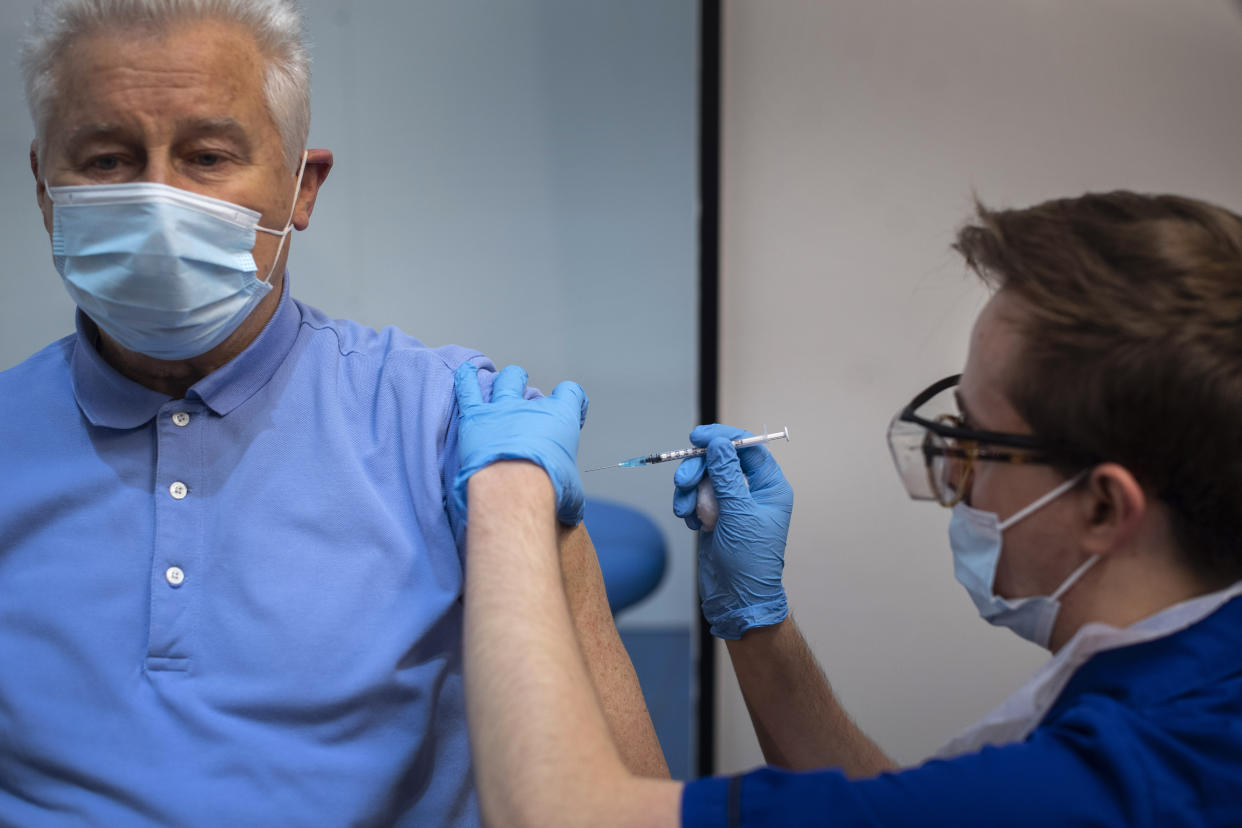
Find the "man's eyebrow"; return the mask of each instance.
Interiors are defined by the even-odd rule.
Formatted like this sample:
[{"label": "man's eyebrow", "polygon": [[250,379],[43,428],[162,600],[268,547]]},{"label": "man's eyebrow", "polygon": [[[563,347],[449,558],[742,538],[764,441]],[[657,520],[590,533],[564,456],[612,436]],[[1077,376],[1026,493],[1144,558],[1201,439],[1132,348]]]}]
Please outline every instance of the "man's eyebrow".
[{"label": "man's eyebrow", "polygon": [[251,143],[247,131],[239,121],[229,117],[218,117],[216,118],[204,118],[184,119],[176,122],[176,131],[178,135],[212,135],[227,138],[235,142],[244,151],[250,151]]},{"label": "man's eyebrow", "polygon": [[73,145],[92,140],[98,140],[121,139],[128,134],[126,128],[116,123],[98,122],[85,124],[75,128],[69,133],[67,143]]},{"label": "man's eyebrow", "polygon": [[[227,138],[238,144],[241,149],[248,152],[251,146],[247,131],[239,121],[229,117],[199,118],[178,120],[175,125],[176,132],[181,135],[213,135]],[[128,128],[118,123],[98,122],[80,125],[69,133],[68,142],[72,145],[93,140],[118,140],[131,137],[132,133]]]}]

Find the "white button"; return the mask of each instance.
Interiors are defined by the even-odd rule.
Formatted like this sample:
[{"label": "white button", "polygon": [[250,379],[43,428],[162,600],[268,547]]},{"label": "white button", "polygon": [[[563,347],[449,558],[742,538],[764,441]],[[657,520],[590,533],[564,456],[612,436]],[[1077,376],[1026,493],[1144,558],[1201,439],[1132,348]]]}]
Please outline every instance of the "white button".
[{"label": "white button", "polygon": [[182,482],[178,481],[171,484],[169,488],[169,492],[174,499],[180,500],[185,498],[188,494],[188,487]]},{"label": "white button", "polygon": [[190,421],[190,416],[187,412],[179,411],[173,414],[171,418],[175,426],[182,427],[188,425]]},{"label": "white button", "polygon": [[185,578],[183,570],[176,566],[171,566],[166,570],[165,575],[166,580],[171,586],[176,587],[181,585]]}]

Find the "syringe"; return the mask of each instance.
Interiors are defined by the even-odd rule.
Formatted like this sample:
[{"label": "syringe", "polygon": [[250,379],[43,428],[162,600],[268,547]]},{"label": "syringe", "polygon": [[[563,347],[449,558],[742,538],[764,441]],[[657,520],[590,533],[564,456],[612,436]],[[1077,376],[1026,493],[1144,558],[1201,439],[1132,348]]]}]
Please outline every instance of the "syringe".
[{"label": "syringe", "polygon": [[[673,451],[634,457],[615,464],[586,470],[587,472],[619,467],[630,468],[661,463],[704,455],[708,449],[704,447],[690,447]],[[773,440],[782,439],[789,440],[789,430],[787,426],[783,431],[741,438],[731,441],[734,446],[738,448],[765,443]]]}]

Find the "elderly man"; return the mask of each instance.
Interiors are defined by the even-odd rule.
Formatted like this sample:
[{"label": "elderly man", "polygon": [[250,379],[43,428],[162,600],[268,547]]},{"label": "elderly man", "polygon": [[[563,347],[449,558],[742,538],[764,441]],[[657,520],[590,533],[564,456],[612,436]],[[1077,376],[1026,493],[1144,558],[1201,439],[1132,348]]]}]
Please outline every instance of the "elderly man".
[{"label": "elderly man", "polygon": [[[44,0],[24,44],[23,63],[36,134],[29,158],[56,268],[78,307],[77,331],[0,376],[0,818],[0,825],[472,825],[478,821],[465,723],[461,652],[464,512],[446,493],[458,471],[453,371],[465,362],[493,371],[481,355],[458,347],[431,349],[391,328],[381,333],[330,318],[292,299],[285,267],[292,229],[305,230],[333,159],[328,150],[306,149],[310,79],[299,14],[292,0]],[[598,692],[637,772],[667,773],[609,612],[589,539],[578,530],[560,537],[561,565]]]},{"label": "elderly man", "polygon": [[956,248],[997,291],[976,320],[963,373],[935,383],[897,414],[888,438],[908,493],[953,508],[949,532],[955,571],[983,618],[1051,650],[1052,660],[1004,704],[919,767],[900,769],[845,716],[788,613],[780,579],[793,493],[770,454],[760,446],[734,450],[735,430],[720,426],[696,428],[691,441],[707,447],[706,461],[689,460],[677,472],[674,509],[697,528],[696,486],[706,470],[719,503],[718,523],[701,537],[700,588],[704,613],[728,648],[770,768],[735,777],[678,783],[634,778],[625,768],[582,668],[556,568],[554,506],[572,502],[574,449],[582,403],[572,383],[535,402],[522,399],[522,375],[500,372],[492,402],[484,402],[471,365],[458,369],[463,463],[468,472],[467,696],[484,814],[506,824],[533,826],[998,826],[1242,826],[1242,356],[1242,217],[1186,198],[1120,192],[1055,201],[1024,210],[979,210],[979,221],[961,232]]}]

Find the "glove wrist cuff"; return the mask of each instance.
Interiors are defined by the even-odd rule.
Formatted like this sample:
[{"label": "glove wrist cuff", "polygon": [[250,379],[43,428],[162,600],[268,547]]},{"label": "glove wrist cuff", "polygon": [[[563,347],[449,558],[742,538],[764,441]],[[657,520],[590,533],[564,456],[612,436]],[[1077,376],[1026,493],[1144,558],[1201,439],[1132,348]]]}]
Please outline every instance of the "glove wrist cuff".
[{"label": "glove wrist cuff", "polygon": [[551,464],[537,451],[506,450],[468,458],[466,462],[458,471],[453,484],[453,492],[458,510],[464,518],[467,514],[467,500],[466,495],[468,479],[475,473],[496,462],[508,460],[519,460],[533,463],[543,469],[550,481],[553,488],[557,511],[557,517],[560,522],[568,526],[573,526],[581,522],[584,509],[584,502],[581,497],[576,497],[558,476],[555,466]]},{"label": "glove wrist cuff", "polygon": [[781,622],[788,616],[787,598],[782,594],[779,598],[758,604],[737,609],[712,619],[710,631],[713,636],[728,640],[739,640],[746,631],[759,627],[771,626]]}]

